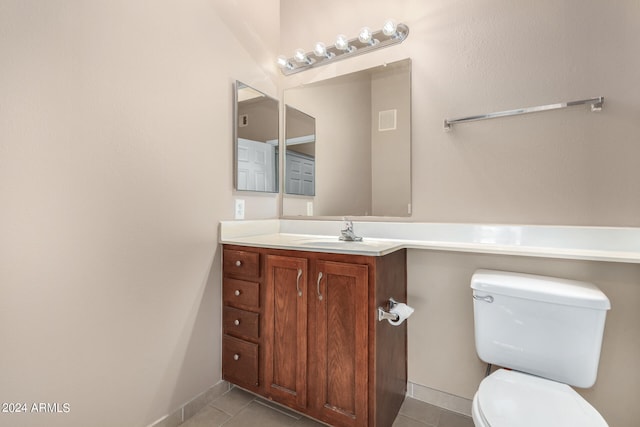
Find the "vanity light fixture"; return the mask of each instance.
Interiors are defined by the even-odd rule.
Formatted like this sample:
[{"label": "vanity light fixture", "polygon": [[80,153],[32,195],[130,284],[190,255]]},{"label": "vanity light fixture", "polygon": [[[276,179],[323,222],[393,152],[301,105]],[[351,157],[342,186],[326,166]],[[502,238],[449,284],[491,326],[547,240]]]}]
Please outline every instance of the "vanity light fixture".
[{"label": "vanity light fixture", "polygon": [[349,39],[343,35],[338,35],[334,46],[327,46],[321,42],[316,43],[312,52],[306,52],[302,49],[297,49],[291,59],[284,56],[279,56],[277,62],[283,75],[290,75],[317,66],[327,64],[331,62],[366,53],[370,51],[400,43],[405,40],[410,30],[407,25],[390,20],[384,23],[382,30],[374,31],[367,27],[361,29],[357,38]]}]

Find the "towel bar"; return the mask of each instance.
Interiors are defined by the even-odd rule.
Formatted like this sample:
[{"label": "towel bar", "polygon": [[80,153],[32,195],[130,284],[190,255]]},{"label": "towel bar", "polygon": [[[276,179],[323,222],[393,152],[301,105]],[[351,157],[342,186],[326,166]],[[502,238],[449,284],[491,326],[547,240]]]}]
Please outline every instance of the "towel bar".
[{"label": "towel bar", "polygon": [[591,104],[591,111],[594,112],[601,111],[603,107],[604,97],[596,97],[582,100],[532,107],[523,108],[492,113],[481,115],[470,116],[456,119],[444,119],[444,131],[450,131],[453,124],[496,118],[545,111],[570,107],[580,105]]}]

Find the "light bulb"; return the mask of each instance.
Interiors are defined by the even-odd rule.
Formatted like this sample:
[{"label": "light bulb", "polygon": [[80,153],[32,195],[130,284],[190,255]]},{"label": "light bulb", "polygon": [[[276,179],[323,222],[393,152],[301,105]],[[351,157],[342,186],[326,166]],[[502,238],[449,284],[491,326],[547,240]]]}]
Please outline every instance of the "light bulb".
[{"label": "light bulb", "polygon": [[317,42],[314,47],[314,49],[313,51],[315,55],[319,57],[326,56],[326,52],[327,53],[325,44],[321,42]]},{"label": "light bulb", "polygon": [[369,27],[363,27],[360,31],[358,39],[359,39],[359,41],[366,44],[371,43],[372,39],[372,33]]},{"label": "light bulb", "polygon": [[315,56],[327,59],[331,59],[335,57],[335,53],[331,52],[328,52],[325,44],[321,42],[317,42],[314,47],[313,51]]},{"label": "light bulb", "polygon": [[397,28],[397,24],[393,20],[389,19],[384,24],[382,28],[383,34],[389,37],[395,36]]},{"label": "light bulb", "polygon": [[297,62],[302,63],[308,63],[309,61],[304,50],[300,48],[301,49],[297,49],[294,54],[294,58]]},{"label": "light bulb", "polygon": [[341,34],[337,36],[336,40],[335,47],[339,50],[345,51],[349,49],[349,43],[347,37]]},{"label": "light bulb", "polygon": [[288,60],[284,55],[281,55],[277,57],[277,64],[282,68],[292,68],[291,64]]}]

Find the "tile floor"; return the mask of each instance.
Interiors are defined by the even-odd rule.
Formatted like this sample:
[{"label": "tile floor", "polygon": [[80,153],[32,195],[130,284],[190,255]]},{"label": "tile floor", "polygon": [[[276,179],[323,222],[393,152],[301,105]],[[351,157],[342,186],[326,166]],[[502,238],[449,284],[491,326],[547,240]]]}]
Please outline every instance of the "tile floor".
[{"label": "tile floor", "polygon": [[[213,401],[198,412],[192,417],[179,426],[184,427],[251,427],[255,426],[266,427],[288,426],[305,427],[319,427],[324,425],[238,388],[233,388]],[[472,419],[411,398],[407,398],[404,403],[393,427],[473,427]]]}]

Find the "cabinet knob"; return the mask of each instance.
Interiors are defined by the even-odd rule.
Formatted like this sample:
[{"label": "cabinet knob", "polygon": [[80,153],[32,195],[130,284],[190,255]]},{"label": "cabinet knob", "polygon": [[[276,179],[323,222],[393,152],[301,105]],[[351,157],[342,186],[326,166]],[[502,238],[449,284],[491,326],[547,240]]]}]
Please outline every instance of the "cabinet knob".
[{"label": "cabinet knob", "polygon": [[240,267],[242,265],[242,261],[238,260],[235,262],[235,266],[238,267]]},{"label": "cabinet knob", "polygon": [[234,324],[235,326],[239,326],[240,325],[240,321],[241,320],[238,319],[234,320]]},{"label": "cabinet knob", "polygon": [[239,290],[235,290],[234,294],[236,295],[234,296],[239,296],[241,295],[241,291]]},{"label": "cabinet knob", "polygon": [[240,355],[236,353],[237,354],[234,354],[233,358],[236,362],[237,361],[240,359]]}]

